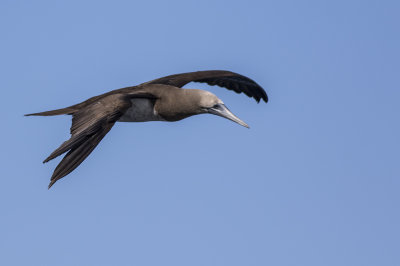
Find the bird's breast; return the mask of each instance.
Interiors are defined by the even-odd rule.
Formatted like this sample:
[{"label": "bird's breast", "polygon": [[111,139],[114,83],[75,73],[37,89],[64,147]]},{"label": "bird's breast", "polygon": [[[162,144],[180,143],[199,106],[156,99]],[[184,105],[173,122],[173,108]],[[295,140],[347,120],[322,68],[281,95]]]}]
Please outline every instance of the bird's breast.
[{"label": "bird's breast", "polygon": [[161,117],[160,117],[154,108],[154,100],[143,98],[135,98],[131,100],[132,105],[124,114],[118,121],[123,122],[136,122],[157,121],[166,121]]}]

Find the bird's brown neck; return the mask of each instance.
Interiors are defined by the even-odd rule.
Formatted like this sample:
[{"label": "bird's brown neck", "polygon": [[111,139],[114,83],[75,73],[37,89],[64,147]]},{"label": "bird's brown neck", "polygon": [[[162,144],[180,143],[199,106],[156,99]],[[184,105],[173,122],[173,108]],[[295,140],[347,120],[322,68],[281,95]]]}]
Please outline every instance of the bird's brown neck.
[{"label": "bird's brown neck", "polygon": [[177,121],[195,115],[203,113],[203,110],[199,107],[200,96],[198,90],[174,88],[172,89],[166,90],[160,95],[160,99],[157,100],[154,107],[156,112],[167,121]]}]

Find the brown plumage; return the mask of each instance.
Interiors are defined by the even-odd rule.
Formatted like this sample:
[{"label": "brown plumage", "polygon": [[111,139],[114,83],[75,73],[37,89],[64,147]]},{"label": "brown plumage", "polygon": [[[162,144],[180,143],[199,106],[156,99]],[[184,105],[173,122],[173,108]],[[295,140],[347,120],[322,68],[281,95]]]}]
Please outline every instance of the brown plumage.
[{"label": "brown plumage", "polygon": [[167,121],[177,121],[193,115],[208,113],[224,117],[247,127],[249,126],[231,113],[226,107],[221,100],[211,93],[203,90],[189,89],[180,89],[186,84],[192,82],[202,82],[211,85],[217,85],[239,93],[243,92],[248,96],[253,98],[258,102],[262,99],[267,103],[268,97],[264,90],[252,80],[244,76],[229,71],[213,70],[211,71],[201,71],[172,75],[154,80],[135,86],[114,90],[91,98],[81,103],[60,109],[30,114],[25,116],[49,116],[65,114],[72,115],[71,138],[65,142],[45,159],[44,163],[49,161],[66,152],[66,154],[54,171],[50,181],[49,188],[58,180],[67,175],[82,163],[85,158],[89,155],[117,121],[124,122]]}]

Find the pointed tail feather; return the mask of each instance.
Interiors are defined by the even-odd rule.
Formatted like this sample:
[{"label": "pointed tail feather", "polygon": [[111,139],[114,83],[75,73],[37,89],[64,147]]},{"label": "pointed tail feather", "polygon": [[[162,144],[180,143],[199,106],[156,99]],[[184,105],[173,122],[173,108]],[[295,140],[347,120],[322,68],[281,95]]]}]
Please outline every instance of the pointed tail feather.
[{"label": "pointed tail feather", "polygon": [[47,111],[36,113],[26,114],[23,116],[50,116],[66,114],[71,114],[75,112],[76,110],[76,109],[71,107],[67,107],[65,108],[59,109]]}]

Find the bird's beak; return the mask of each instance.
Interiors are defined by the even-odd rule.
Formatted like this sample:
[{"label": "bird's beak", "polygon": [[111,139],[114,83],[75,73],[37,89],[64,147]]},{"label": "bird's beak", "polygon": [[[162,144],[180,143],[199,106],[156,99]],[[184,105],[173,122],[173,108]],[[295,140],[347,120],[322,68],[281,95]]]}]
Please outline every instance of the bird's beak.
[{"label": "bird's beak", "polygon": [[209,113],[220,116],[226,118],[243,126],[247,128],[249,128],[249,126],[243,121],[237,117],[223,104],[218,104],[208,109],[208,113]]}]

